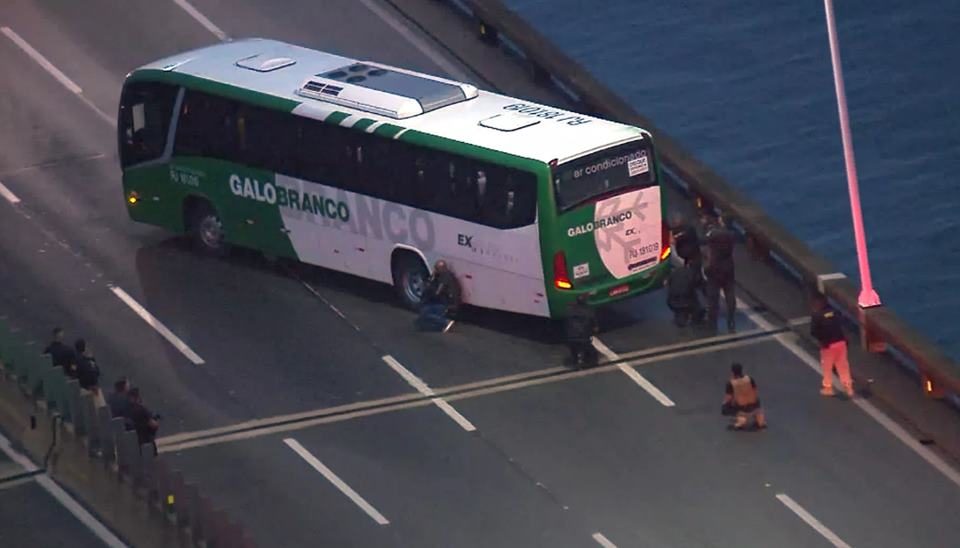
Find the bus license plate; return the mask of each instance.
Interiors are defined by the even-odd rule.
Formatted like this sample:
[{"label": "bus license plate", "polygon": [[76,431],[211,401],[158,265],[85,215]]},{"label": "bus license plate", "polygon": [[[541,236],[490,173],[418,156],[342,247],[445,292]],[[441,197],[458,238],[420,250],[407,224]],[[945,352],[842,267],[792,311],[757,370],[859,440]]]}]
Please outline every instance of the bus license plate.
[{"label": "bus license plate", "polygon": [[618,286],[610,290],[608,294],[612,297],[626,293],[629,291],[629,285],[625,283],[624,285]]}]

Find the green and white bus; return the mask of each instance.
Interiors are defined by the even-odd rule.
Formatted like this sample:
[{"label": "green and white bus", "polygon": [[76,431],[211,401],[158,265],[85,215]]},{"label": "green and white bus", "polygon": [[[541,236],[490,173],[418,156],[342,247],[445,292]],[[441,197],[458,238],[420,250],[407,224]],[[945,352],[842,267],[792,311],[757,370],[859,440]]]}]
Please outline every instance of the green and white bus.
[{"label": "green and white bus", "polygon": [[567,304],[578,294],[587,293],[591,304],[602,304],[660,287],[668,268],[668,233],[664,224],[659,172],[650,133],[640,129],[480,90],[471,85],[372,62],[360,61],[266,39],[245,39],[187,52],[140,67],[126,77],[119,110],[118,137],[126,204],[131,219],[193,236],[200,247],[217,254],[234,244],[392,284],[406,305],[417,306],[431,265],[444,258],[462,283],[465,304],[547,317],[562,317]]}]

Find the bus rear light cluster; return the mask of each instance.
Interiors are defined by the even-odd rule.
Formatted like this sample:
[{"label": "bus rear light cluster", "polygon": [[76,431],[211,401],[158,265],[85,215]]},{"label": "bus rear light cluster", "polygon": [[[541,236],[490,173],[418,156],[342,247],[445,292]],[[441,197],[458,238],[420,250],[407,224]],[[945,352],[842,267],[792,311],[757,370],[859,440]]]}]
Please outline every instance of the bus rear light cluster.
[{"label": "bus rear light cluster", "polygon": [[670,256],[671,252],[670,241],[671,235],[669,227],[666,222],[662,222],[662,231],[660,261],[664,261]]},{"label": "bus rear light cluster", "polygon": [[555,253],[553,262],[554,272],[554,286],[559,289],[568,290],[573,288],[572,284],[569,278],[565,255],[563,251],[559,251]]}]

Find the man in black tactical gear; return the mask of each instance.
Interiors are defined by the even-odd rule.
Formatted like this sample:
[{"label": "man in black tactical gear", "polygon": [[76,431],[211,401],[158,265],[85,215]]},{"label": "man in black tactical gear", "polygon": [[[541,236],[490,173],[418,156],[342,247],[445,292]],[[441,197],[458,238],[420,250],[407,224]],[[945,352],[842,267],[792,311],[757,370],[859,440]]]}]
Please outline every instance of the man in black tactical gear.
[{"label": "man in black tactical gear", "polygon": [[711,328],[716,329],[719,311],[719,295],[723,290],[726,305],[727,327],[729,332],[735,332],[736,293],[735,295],[735,270],[733,254],[735,239],[733,231],[727,228],[724,224],[712,210],[707,209],[703,213],[707,254],[706,263],[704,269],[708,310],[708,321]]},{"label": "man in black tactical gear", "polygon": [[685,265],[673,268],[667,280],[667,305],[674,313],[674,323],[679,327],[685,327],[692,321],[696,323],[703,323],[705,316],[705,312],[696,293],[702,284],[702,278],[699,268],[695,268],[693,262]]},{"label": "man in black tactical gear", "polygon": [[587,303],[587,294],[583,293],[577,296],[576,300],[568,306],[565,322],[565,330],[568,344],[575,366],[595,365],[597,361],[597,353],[592,344],[592,336],[597,330],[597,323],[594,310]]}]

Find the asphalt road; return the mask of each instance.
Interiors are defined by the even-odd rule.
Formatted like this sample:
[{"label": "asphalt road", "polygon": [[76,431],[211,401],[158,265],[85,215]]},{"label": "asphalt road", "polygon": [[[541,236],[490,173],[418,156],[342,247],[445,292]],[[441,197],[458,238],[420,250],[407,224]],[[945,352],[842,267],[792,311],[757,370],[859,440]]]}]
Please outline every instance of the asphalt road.
[{"label": "asphalt road", "polygon": [[[20,202],[0,198],[0,310],[40,344],[54,323],[90,340],[108,379],[127,374],[143,390],[147,405],[163,414],[163,453],[245,526],[262,546],[831,546],[956,546],[959,533],[960,488],[870,415],[871,404],[819,397],[817,374],[805,362],[809,348],[784,331],[786,323],[747,302],[739,318],[740,337],[717,337],[673,328],[659,294],[637,299],[607,311],[601,340],[617,355],[635,359],[579,373],[564,368],[564,352],[549,321],[476,310],[443,337],[415,333],[411,315],[394,302],[389,288],[327,271],[270,264],[255,254],[242,252],[223,260],[201,257],[164,231],[131,223],[124,212],[112,124],[123,76],[139,64],[227,37],[264,36],[497,86],[514,94],[550,99],[493,49],[474,54],[501,59],[476,73],[455,59],[476,45],[460,34],[455,57],[384,2],[373,0],[286,1],[195,0],[191,5],[207,18],[207,26],[173,0],[8,1],[0,8],[0,65],[0,181]],[[728,433],[717,411],[729,362],[741,361],[758,380],[772,428],[762,433]],[[112,289],[120,288],[161,321],[204,361],[197,365],[133,312]],[[461,23],[433,2],[406,2],[429,27],[449,33]],[[23,48],[24,42],[62,74],[54,75]]]}]

